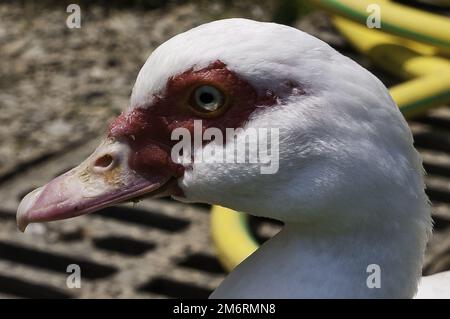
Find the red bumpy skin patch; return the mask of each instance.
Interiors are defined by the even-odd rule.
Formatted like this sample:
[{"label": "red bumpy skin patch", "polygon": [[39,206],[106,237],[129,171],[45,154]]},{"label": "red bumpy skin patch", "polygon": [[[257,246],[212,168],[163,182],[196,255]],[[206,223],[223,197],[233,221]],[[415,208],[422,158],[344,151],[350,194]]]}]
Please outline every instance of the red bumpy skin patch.
[{"label": "red bumpy skin patch", "polygon": [[[154,173],[158,170],[169,171],[175,178],[183,175],[184,169],[181,165],[173,163],[170,157],[171,147],[179,141],[171,141],[171,133],[174,129],[183,127],[189,130],[193,137],[194,120],[202,120],[203,131],[210,127],[215,127],[225,133],[225,129],[242,127],[256,109],[263,108],[277,104],[278,98],[271,90],[262,90],[263,94],[258,94],[256,89],[233,72],[228,69],[224,63],[218,60],[212,63],[207,67],[197,71],[190,69],[169,79],[164,92],[154,95],[151,103],[135,107],[130,113],[122,113],[109,127],[109,137],[126,141],[130,146],[132,150],[129,163],[131,168],[142,173]],[[225,96],[225,102],[222,110],[216,114],[200,114],[191,108],[190,103],[194,90],[203,85],[211,85],[220,90]],[[287,81],[288,86],[295,87],[293,81]]]}]

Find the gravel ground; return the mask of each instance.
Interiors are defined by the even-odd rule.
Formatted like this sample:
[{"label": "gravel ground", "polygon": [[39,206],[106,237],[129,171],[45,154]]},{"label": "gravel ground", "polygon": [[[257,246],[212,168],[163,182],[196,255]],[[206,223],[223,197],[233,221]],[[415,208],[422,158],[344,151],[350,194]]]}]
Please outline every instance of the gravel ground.
[{"label": "gravel ground", "polygon": [[[185,2],[171,2],[153,9],[110,7],[106,9],[98,5],[82,6],[82,29],[68,29],[65,23],[66,17],[65,6],[49,1],[44,5],[28,1],[0,3],[0,263],[0,297],[32,297],[36,296],[63,297],[168,297],[187,296],[205,297],[223,278],[224,274],[214,257],[209,238],[207,207],[181,204],[170,201],[145,201],[136,208],[125,206],[127,217],[111,210],[69,221],[63,221],[36,227],[27,235],[18,234],[13,217],[19,200],[26,192],[75,165],[93,150],[109,121],[126,106],[137,73],[153,49],[173,35],[205,22],[220,18],[237,16],[269,21],[274,14],[274,1],[265,0],[252,5],[250,1],[217,2],[213,4],[205,1]],[[427,184],[434,207],[436,231],[426,256],[425,274],[450,269],[450,108],[444,107],[410,123],[428,172]],[[396,83],[395,79],[377,69],[366,59],[356,54],[336,31],[323,13],[315,12],[295,22],[295,26],[321,38],[374,72],[388,85]],[[86,258],[92,263],[86,266],[92,276],[80,291],[65,289],[65,270],[53,265],[66,263],[68,256],[76,261]],[[280,228],[269,223],[263,223],[254,229],[262,233],[261,238],[268,238]],[[130,254],[132,247],[141,247],[140,253]]]},{"label": "gravel ground", "polygon": [[268,14],[263,10],[264,1],[259,5],[191,3],[167,5],[156,10],[119,9],[111,8],[107,10],[95,5],[82,10],[82,27],[78,29],[67,29],[65,22],[68,15],[64,6],[41,7],[33,2],[21,6],[14,4],[0,4],[0,50],[2,60],[0,64],[0,163],[0,180],[24,164],[50,154],[60,152],[76,143],[80,143],[103,133],[109,120],[120,112],[127,105],[132,86],[139,70],[154,48],[172,36],[215,18],[230,16],[244,16],[256,19],[268,19]]}]

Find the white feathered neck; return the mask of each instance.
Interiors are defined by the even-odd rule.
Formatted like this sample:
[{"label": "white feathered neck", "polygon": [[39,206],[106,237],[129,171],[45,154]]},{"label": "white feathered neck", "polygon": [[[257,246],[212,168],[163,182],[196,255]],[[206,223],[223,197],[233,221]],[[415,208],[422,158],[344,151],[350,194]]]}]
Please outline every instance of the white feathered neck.
[{"label": "white feathered neck", "polygon": [[[410,130],[384,85],[372,74],[319,40],[296,29],[271,23],[264,23],[241,19],[227,19],[206,24],[174,37],[155,50],[139,73],[130,102],[131,108],[147,104],[155,95],[163,94],[165,85],[170,77],[190,69],[199,69],[219,60],[258,90],[271,90],[283,99],[283,103],[252,115],[244,128],[280,128],[280,169],[276,175],[261,175],[259,165],[221,164],[205,158],[212,155],[208,147],[203,147],[205,162],[188,167],[179,184],[186,197],[182,200],[216,204],[257,215],[270,217],[284,221],[287,227],[237,268],[214,293],[212,297],[413,297],[420,274],[424,251],[431,225],[429,206],[424,190],[421,160],[414,148]],[[380,265],[382,274],[381,289],[370,289],[366,286],[367,268],[371,264]],[[279,88],[285,79],[299,84],[306,93],[300,96],[286,96]],[[235,151],[225,147],[225,152]]]}]

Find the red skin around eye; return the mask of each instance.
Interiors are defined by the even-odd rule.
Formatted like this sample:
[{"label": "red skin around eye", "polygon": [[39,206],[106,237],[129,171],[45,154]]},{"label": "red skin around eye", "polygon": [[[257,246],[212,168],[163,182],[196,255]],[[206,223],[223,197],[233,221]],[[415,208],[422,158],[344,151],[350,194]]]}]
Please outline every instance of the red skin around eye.
[{"label": "red skin around eye", "polygon": [[[220,61],[216,61],[205,68],[197,71],[191,69],[169,79],[162,96],[155,96],[151,104],[135,107],[130,113],[123,113],[110,125],[108,137],[125,140],[131,146],[132,153],[128,162],[132,168],[143,173],[158,170],[169,172],[175,177],[183,176],[184,169],[181,165],[173,163],[170,158],[171,147],[179,141],[171,141],[171,132],[175,129],[181,127],[188,129],[193,133],[194,120],[202,120],[203,131],[210,127],[216,127],[225,133],[225,129],[242,127],[254,111],[258,108],[270,106],[276,104],[278,98],[271,92],[266,90],[264,95],[258,95],[257,91],[247,82],[240,78],[233,72],[227,69],[226,65]],[[195,114],[189,106],[189,100],[194,89],[202,85],[213,85],[222,91],[227,99],[225,112],[213,118],[205,118],[200,115]]]}]

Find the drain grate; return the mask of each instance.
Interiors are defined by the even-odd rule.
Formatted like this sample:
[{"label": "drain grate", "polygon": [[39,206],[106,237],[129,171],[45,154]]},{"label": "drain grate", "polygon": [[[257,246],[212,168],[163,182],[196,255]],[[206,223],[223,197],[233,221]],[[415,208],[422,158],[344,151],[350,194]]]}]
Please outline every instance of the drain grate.
[{"label": "drain grate", "polygon": [[[165,199],[144,201],[135,206],[129,205],[106,209],[93,215],[31,227],[26,234],[19,233],[15,224],[15,213],[19,200],[32,189],[75,166],[95,149],[99,141],[92,136],[105,128],[103,123],[128,102],[129,84],[133,82],[145,52],[149,52],[168,37],[212,19],[209,13],[226,11],[230,14],[268,21],[272,15],[272,6],[264,1],[257,5],[252,2],[233,1],[225,6],[219,2],[209,5],[204,1],[199,4],[190,1],[185,4],[170,5],[154,10],[108,10],[104,15],[101,6],[88,6],[89,22],[84,25],[83,30],[61,40],[58,36],[65,27],[66,12],[59,7],[48,6],[39,14],[31,14],[15,4],[2,4],[0,14],[8,40],[1,44],[2,52],[7,53],[2,66],[2,116],[2,154],[0,182],[0,297],[80,298],[205,297],[218,285],[225,275],[212,252],[207,205],[186,205]],[[433,111],[429,115],[411,122],[417,145],[424,158],[424,164],[428,172],[427,180],[428,192],[434,204],[435,232],[426,256],[425,274],[450,268],[450,111],[448,107]],[[327,38],[340,51],[348,51],[348,45],[333,29],[328,19],[318,12],[301,18],[302,28],[318,36]],[[280,224],[264,219],[251,218],[251,229],[261,243],[280,230]],[[69,289],[66,285],[66,266],[72,263],[80,265],[82,278],[81,289]],[[21,31],[24,16],[32,20],[32,27],[25,33]],[[96,46],[89,45],[93,39],[99,40]],[[131,41],[135,50],[129,50]],[[358,57],[353,51],[350,56]]]},{"label": "drain grate", "polygon": [[79,265],[82,270],[83,268],[83,276],[89,279],[95,279],[108,277],[117,271],[114,267],[103,265],[82,259],[64,256],[60,254],[50,253],[24,247],[14,244],[4,242],[0,242],[0,259],[7,260],[16,263],[23,264],[38,268],[61,273],[66,273],[67,267],[68,265],[75,264]]},{"label": "drain grate", "polygon": [[162,294],[172,298],[179,298],[196,299],[207,298],[212,292],[212,290],[207,289],[197,286],[194,284],[189,284],[176,281],[166,278],[155,278],[140,288],[142,291],[146,291],[159,294]]},{"label": "drain grate", "polygon": [[208,255],[201,253],[196,253],[188,256],[186,258],[176,264],[179,266],[206,272],[208,273],[219,274],[223,273],[224,270],[218,261],[214,256]]},{"label": "drain grate", "polygon": [[57,289],[53,288],[43,285],[31,283],[31,282],[9,277],[4,276],[0,274],[0,293],[3,293],[17,297],[28,298],[36,298],[37,296],[40,298],[69,298],[72,296]]},{"label": "drain grate", "polygon": [[171,232],[176,232],[180,231],[184,229],[191,223],[187,220],[182,219],[163,215],[164,214],[157,213],[136,208],[120,207],[109,207],[96,214],[106,218],[115,219],[122,222],[136,224],[142,226],[152,227]]},{"label": "drain grate", "polygon": [[[209,230],[209,207],[205,205],[186,205],[167,199],[145,200],[136,205],[129,204],[105,209],[89,216],[32,227],[29,233],[22,234],[17,231],[14,214],[20,197],[33,186],[43,184],[54,176],[79,162],[89,154],[98,141],[93,142],[43,161],[13,176],[0,187],[0,297],[78,298],[139,297],[179,297],[200,298],[207,297],[226,275],[212,252]],[[443,107],[433,111],[425,117],[410,122],[418,149],[422,154],[427,172],[427,192],[434,205],[435,233],[429,245],[424,270],[426,274],[450,269],[450,107]],[[263,242],[281,229],[281,224],[267,219],[251,218],[250,227],[258,241]],[[66,269],[69,264],[77,264],[81,267],[82,283],[80,289],[69,289],[66,285],[67,276]]]},{"label": "drain grate", "polygon": [[[0,286],[0,297],[83,298],[106,298],[110,297],[129,298],[153,297],[157,298],[174,297],[206,298],[226,275],[214,255],[209,234],[209,205],[186,205],[167,199],[145,200],[136,205],[129,204],[103,210],[88,216],[31,227],[29,233],[21,234],[16,229],[14,216],[18,203],[18,199],[32,187],[43,184],[54,176],[79,162],[87,156],[98,142],[94,141],[73,149],[66,153],[43,160],[8,179],[0,184]],[[410,122],[418,149],[422,154],[427,172],[427,192],[434,205],[435,233],[429,245],[424,270],[426,274],[450,269],[450,108],[444,107],[433,111],[426,117]],[[251,218],[250,227],[258,241],[263,242],[280,230],[282,224],[267,219]],[[68,264],[77,264],[81,267],[82,283],[80,289],[70,289],[65,285],[68,275],[66,271]]]},{"label": "drain grate", "polygon": [[98,238],[93,240],[94,244],[97,248],[119,253],[126,255],[135,256],[143,255],[142,254],[155,248],[155,244],[132,239],[123,237],[110,236],[103,238]]}]

